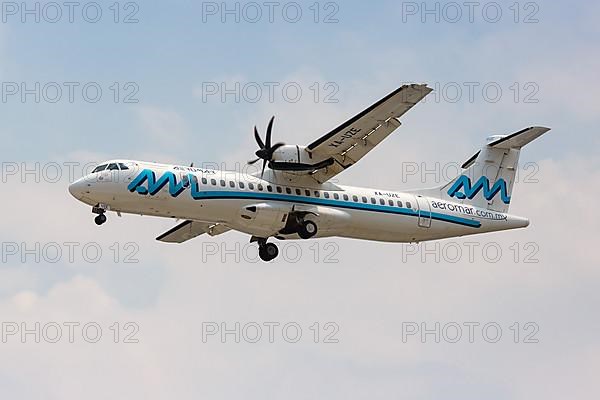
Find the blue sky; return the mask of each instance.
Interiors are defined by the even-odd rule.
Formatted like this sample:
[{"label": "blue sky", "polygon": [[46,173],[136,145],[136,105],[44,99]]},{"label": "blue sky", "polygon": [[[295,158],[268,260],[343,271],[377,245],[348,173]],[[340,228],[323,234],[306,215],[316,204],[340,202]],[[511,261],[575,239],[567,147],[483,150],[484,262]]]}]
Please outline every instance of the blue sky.
[{"label": "blue sky", "polygon": [[[402,2],[342,2],[335,15],[339,23],[314,23],[310,3],[302,3],[303,17],[298,23],[288,23],[276,11],[274,23],[269,23],[266,15],[257,23],[245,22],[236,23],[232,15],[223,24],[219,15],[207,15],[203,24],[202,2],[170,2],[162,3],[139,3],[138,24],[113,23],[107,2],[101,21],[95,24],[87,23],[76,13],[74,23],[68,23],[65,16],[59,23],[20,23],[17,16],[8,16],[2,28],[2,76],[4,82],[82,82],[98,82],[103,88],[103,98],[98,104],[90,104],[80,99],[71,104],[61,101],[57,104],[10,101],[2,105],[3,131],[14,138],[32,138],[43,145],[44,152],[18,145],[18,140],[10,140],[10,153],[37,159],[46,157],[48,153],[57,155],[85,147],[88,137],[103,137],[95,145],[96,150],[114,154],[113,140],[120,140],[126,147],[123,156],[134,155],[138,149],[152,150],[154,143],[144,140],[145,133],[138,123],[135,105],[110,102],[109,88],[113,82],[134,82],[139,86],[138,105],[174,111],[180,115],[189,129],[189,148],[176,153],[198,162],[218,152],[222,154],[248,136],[254,123],[262,123],[275,108],[266,103],[203,101],[193,92],[203,83],[238,78],[243,82],[285,82],[300,73],[319,82],[334,82],[340,87],[336,99],[343,104],[351,103],[357,111],[404,82],[482,82],[498,82],[504,90],[502,101],[507,102],[512,83],[536,82],[539,106],[516,104],[497,112],[487,124],[493,127],[506,120],[506,114],[517,112],[528,116],[496,129],[519,129],[522,124],[540,123],[572,129],[589,130],[596,122],[592,116],[583,120],[555,107],[568,102],[575,93],[556,93],[551,91],[552,79],[574,79],[580,69],[587,71],[595,67],[593,54],[585,54],[585,47],[598,45],[598,35],[590,20],[586,3],[569,5],[567,11],[557,4],[538,3],[538,9],[520,7],[520,20],[533,12],[538,23],[514,23],[511,3],[501,4],[502,17],[498,23],[487,23],[479,8],[475,9],[473,24],[468,21],[466,13],[456,24],[443,20],[437,24],[431,15],[424,24],[419,15],[403,15]],[[469,122],[478,108],[463,99],[455,103],[444,103],[429,112],[440,114],[445,109],[457,113],[464,123],[453,126],[451,135],[479,135],[480,126]],[[288,121],[288,131],[312,114],[328,112],[327,105],[313,104],[294,120]],[[311,134],[314,138],[340,121],[336,114]],[[582,148],[571,140],[560,144],[563,151]],[[205,147],[205,139],[219,133],[220,141]],[[247,119],[250,125],[243,130],[233,115]],[[583,23],[571,24],[565,21],[565,14],[570,17]],[[364,97],[354,96],[358,87],[364,88]],[[486,103],[486,108],[496,110],[498,105]],[[320,18],[335,9],[321,10]],[[544,75],[537,74],[536,67],[543,69]],[[586,144],[597,144],[591,137]],[[570,61],[581,54],[576,64]]]},{"label": "blue sky", "polygon": [[[514,1],[497,3],[504,14],[496,24],[485,20],[480,11],[491,2],[480,2],[471,24],[465,15],[456,23],[402,13],[419,2],[363,1],[320,2],[319,24],[313,21],[312,1],[299,3],[304,16],[296,23],[287,22],[278,11],[273,22],[221,21],[220,15],[203,15],[203,9],[221,2],[137,2],[136,24],[114,23],[110,2],[99,2],[104,17],[95,25],[76,15],[74,23],[21,22],[19,15],[6,15],[0,26],[0,80],[6,101],[0,102],[2,182],[0,237],[4,252],[8,243],[32,247],[67,242],[100,246],[104,256],[92,263],[77,252],[72,262],[63,254],[56,263],[8,254],[0,269],[0,322],[98,321],[107,333],[113,321],[135,321],[139,326],[140,344],[89,343],[0,343],[0,381],[11,399],[107,398],[117,392],[132,397],[290,398],[482,398],[506,399],[598,397],[600,390],[594,373],[600,368],[597,310],[600,305],[595,197],[600,196],[598,159],[600,7],[594,2],[516,2],[520,19],[514,23]],[[99,230],[88,209],[68,195],[66,169],[57,183],[21,176],[22,170],[51,162],[94,162],[116,157],[180,163],[243,165],[254,154],[253,125],[263,130],[271,115],[276,115],[275,139],[305,145],[406,82],[427,83],[437,90],[402,118],[403,125],[358,165],[339,176],[341,183],[399,190],[440,184],[439,177],[423,174],[427,168],[465,161],[489,135],[511,133],[534,124],[553,128],[523,151],[521,161],[535,163],[535,181],[516,184],[510,211],[532,219],[528,229],[430,244],[440,259],[401,245],[334,239],[301,244],[299,262],[253,263],[247,236],[233,232],[216,238],[199,239],[174,247],[156,243],[154,237],[172,227],[173,221],[134,216],[113,217]],[[338,344],[313,343],[308,335],[298,346],[283,342],[253,344],[198,340],[204,322],[297,321],[307,333],[315,321],[339,324]],[[404,321],[499,323],[506,332],[501,343],[402,343],[400,331]],[[291,102],[276,88],[274,102],[231,96],[205,95],[206,83],[232,87],[273,82],[302,88],[300,101]],[[57,82],[64,94],[57,103],[6,93],[7,88],[36,85]],[[510,328],[516,321],[539,324],[538,344],[513,343]],[[467,248],[474,243],[478,249],[499,245],[504,256],[492,263],[478,250],[470,261]],[[83,99],[80,88],[91,81],[102,89],[102,99],[95,104]],[[442,257],[454,245],[464,251],[457,263]],[[482,87],[501,88],[497,102],[485,98]],[[73,103],[68,101],[64,82],[78,82]],[[407,163],[421,167],[418,175],[402,179]],[[322,23],[324,16],[334,10],[338,23]],[[132,242],[136,263],[124,263]],[[134,89],[136,103],[122,101]],[[119,86],[118,102],[113,102],[114,82]],[[5,174],[14,164],[20,169],[15,175]],[[452,93],[458,86],[462,92],[455,102]],[[527,14],[539,22],[524,23]],[[468,85],[476,88],[470,101]],[[538,262],[523,262],[528,255]]]}]

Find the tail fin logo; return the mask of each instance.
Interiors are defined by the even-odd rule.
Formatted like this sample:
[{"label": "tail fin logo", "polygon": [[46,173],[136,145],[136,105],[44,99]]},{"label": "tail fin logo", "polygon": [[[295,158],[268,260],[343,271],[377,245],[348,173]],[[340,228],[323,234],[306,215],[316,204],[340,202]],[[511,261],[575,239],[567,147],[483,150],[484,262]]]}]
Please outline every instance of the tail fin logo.
[{"label": "tail fin logo", "polygon": [[455,197],[459,199],[466,199],[464,198],[473,199],[483,188],[483,195],[486,200],[492,200],[499,192],[502,201],[506,204],[510,204],[510,197],[508,193],[507,185],[505,179],[499,178],[490,189],[490,183],[488,178],[482,175],[473,186],[469,177],[465,175],[461,175],[454,183],[447,193],[451,197]]}]

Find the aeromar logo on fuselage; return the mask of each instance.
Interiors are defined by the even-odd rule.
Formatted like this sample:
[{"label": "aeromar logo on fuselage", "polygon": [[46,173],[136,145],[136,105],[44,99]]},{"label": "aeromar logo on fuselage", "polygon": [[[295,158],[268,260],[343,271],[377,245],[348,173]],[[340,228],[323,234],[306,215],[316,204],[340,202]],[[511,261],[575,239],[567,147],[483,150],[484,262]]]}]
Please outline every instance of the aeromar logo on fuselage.
[{"label": "aeromar logo on fuselage", "polygon": [[508,193],[507,185],[505,179],[499,178],[490,189],[490,183],[488,177],[482,176],[472,185],[469,177],[465,175],[461,175],[454,183],[448,191],[448,195],[451,197],[455,197],[459,199],[466,199],[464,198],[472,199],[483,189],[483,195],[486,200],[492,200],[499,192],[502,201],[506,204],[510,204],[510,197]]},{"label": "aeromar logo on fuselage", "polygon": [[143,195],[154,195],[160,191],[165,185],[169,184],[169,192],[172,197],[176,197],[186,189],[189,185],[189,177],[187,176],[183,179],[177,182],[176,176],[173,172],[167,171],[157,180],[154,171],[145,168],[128,186],[128,190],[131,192],[136,192]]}]

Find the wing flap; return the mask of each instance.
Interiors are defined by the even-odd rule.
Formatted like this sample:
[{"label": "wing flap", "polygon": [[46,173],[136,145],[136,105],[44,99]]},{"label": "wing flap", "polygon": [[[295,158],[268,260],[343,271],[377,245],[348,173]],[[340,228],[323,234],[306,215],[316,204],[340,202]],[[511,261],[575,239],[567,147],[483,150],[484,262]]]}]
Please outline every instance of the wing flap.
[{"label": "wing flap", "polygon": [[206,233],[212,236],[215,236],[231,230],[226,226],[221,224],[205,223],[191,220],[187,220],[157,237],[156,240],[169,243],[181,243]]},{"label": "wing flap", "polygon": [[178,225],[166,232],[157,237],[156,240],[169,243],[181,243],[188,240],[208,232],[209,224],[187,220],[182,223]]}]

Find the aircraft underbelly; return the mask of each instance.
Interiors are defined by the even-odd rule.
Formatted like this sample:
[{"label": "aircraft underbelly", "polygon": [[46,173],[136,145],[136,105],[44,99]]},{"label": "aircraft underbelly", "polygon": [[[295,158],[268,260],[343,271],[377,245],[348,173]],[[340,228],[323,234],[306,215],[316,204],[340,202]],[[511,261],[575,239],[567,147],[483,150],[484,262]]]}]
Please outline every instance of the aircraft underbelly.
[{"label": "aircraft underbelly", "polygon": [[[128,193],[108,203],[113,210],[128,213],[219,223],[226,225],[231,228],[252,235],[276,235],[286,221],[281,218],[292,210],[313,210],[315,215],[309,214],[306,218],[313,219],[320,229],[315,237],[329,237],[333,236],[391,242],[417,242],[498,230],[508,228],[488,223],[476,228],[434,219],[424,223],[416,214],[403,215],[399,214],[346,208],[310,206],[305,204],[289,202],[267,202],[280,205],[284,211],[274,216],[273,224],[257,223],[246,219],[242,216],[244,208],[266,202],[255,199],[212,199],[196,200],[184,197],[172,198],[167,196],[145,197]],[[288,237],[296,239],[296,234]]]}]

